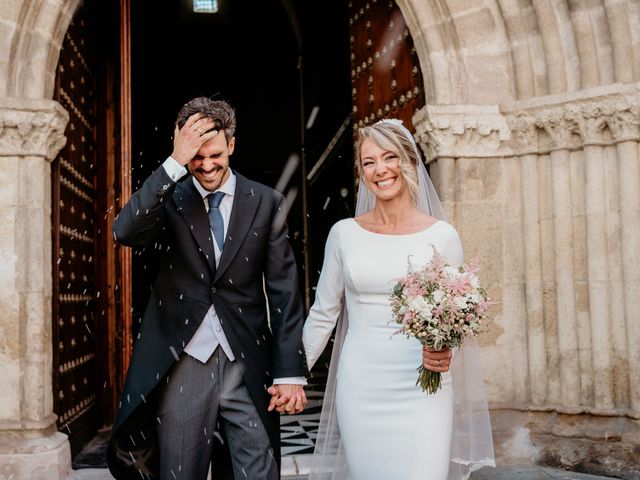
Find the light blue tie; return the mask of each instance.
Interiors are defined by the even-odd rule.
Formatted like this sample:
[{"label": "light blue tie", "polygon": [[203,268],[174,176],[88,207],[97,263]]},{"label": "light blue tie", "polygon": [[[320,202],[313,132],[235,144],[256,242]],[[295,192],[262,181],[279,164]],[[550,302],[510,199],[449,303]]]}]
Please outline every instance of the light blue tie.
[{"label": "light blue tie", "polygon": [[224,227],[223,218],[219,208],[221,202],[225,194],[225,193],[219,191],[208,195],[207,198],[209,206],[208,217],[211,229],[220,251],[222,252],[224,243]]}]

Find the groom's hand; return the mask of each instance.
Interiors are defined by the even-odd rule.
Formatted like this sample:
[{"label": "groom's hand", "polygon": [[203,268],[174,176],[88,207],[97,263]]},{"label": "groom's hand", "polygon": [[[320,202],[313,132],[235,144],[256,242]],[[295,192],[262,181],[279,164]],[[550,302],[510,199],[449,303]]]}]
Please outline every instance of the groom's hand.
[{"label": "groom's hand", "polygon": [[307,403],[307,399],[302,385],[292,384],[281,384],[271,386],[268,390],[272,397],[268,407],[268,411],[276,410],[281,413],[294,414],[301,413],[304,409]]},{"label": "groom's hand", "polygon": [[218,131],[213,129],[215,127],[215,123],[213,119],[205,117],[200,113],[196,113],[188,118],[182,128],[175,127],[174,133],[172,157],[179,163],[184,166],[192,160],[205,142],[217,135]]},{"label": "groom's hand", "polygon": [[449,369],[452,356],[452,352],[450,348],[446,347],[438,351],[432,349],[423,345],[423,367],[429,370],[442,373],[447,372]]}]

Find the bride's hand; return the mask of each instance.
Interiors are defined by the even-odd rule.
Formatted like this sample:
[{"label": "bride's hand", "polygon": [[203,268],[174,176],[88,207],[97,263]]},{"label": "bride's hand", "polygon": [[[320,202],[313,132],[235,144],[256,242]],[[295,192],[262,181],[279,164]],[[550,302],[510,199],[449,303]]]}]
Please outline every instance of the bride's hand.
[{"label": "bride's hand", "polygon": [[438,351],[436,351],[423,345],[423,367],[432,371],[441,373],[449,371],[450,364],[452,356],[452,352],[450,348],[446,347]]},{"label": "bride's hand", "polygon": [[268,393],[272,395],[268,408],[269,411],[275,410],[280,413],[294,414],[301,413],[306,406],[307,402],[306,394],[302,385],[288,384],[277,384],[268,388]]}]

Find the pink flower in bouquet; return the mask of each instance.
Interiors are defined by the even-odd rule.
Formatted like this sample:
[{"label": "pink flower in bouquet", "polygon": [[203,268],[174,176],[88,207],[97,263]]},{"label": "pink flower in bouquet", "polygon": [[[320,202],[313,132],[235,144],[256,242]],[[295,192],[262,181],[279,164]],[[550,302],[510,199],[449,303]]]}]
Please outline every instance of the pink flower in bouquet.
[{"label": "pink flower in bouquet", "polygon": [[449,289],[453,294],[458,295],[463,295],[471,290],[470,279],[467,275],[461,275],[450,280],[448,284]]},{"label": "pink flower in bouquet", "polygon": [[413,296],[424,295],[424,289],[419,280],[415,275],[410,275],[408,279],[404,283],[404,287],[409,295]]}]

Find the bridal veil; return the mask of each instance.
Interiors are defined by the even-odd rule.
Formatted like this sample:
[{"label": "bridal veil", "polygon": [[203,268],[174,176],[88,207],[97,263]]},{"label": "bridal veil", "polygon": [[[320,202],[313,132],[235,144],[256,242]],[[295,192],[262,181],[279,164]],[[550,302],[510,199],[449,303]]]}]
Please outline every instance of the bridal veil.
[{"label": "bridal veil", "polygon": [[[475,341],[470,337],[454,355],[450,370],[453,382],[454,396],[454,411],[453,428],[450,453],[449,480],[466,480],[472,472],[484,466],[495,466],[491,429],[478,348]],[[319,427],[312,463],[310,480],[343,480],[347,478],[347,468],[336,413],[336,373],[344,340],[348,327],[348,317],[343,301],[343,309],[337,324]],[[417,162],[418,195],[415,200],[419,210],[438,219],[446,221],[446,215],[421,158],[419,150],[412,135],[399,120],[383,120],[374,125],[385,124],[409,139],[415,151]],[[375,197],[360,180],[356,209],[356,217],[369,211],[375,207]]]}]

